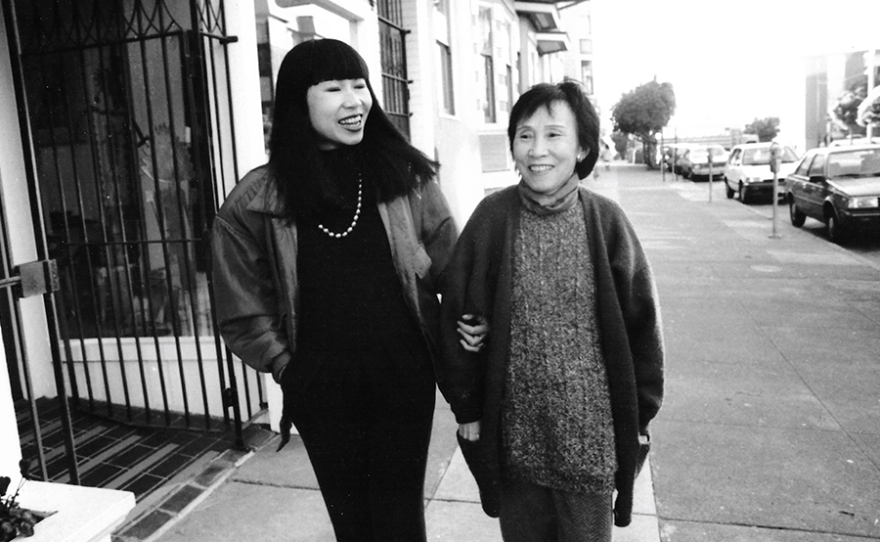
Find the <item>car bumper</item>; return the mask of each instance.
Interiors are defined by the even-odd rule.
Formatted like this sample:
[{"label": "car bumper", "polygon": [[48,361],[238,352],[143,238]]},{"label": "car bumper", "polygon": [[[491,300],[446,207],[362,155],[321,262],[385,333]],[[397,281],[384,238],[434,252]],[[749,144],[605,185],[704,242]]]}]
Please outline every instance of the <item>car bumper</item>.
[{"label": "car bumper", "polygon": [[[769,194],[772,192],[773,184],[773,179],[765,180],[758,182],[743,183],[750,193],[764,193]],[[785,185],[784,178],[779,178],[777,181],[778,191],[782,196],[785,191]]]},{"label": "car bumper", "polygon": [[841,222],[852,225],[861,224],[870,225],[875,224],[880,225],[880,208],[869,208],[865,209],[847,209],[840,212]]},{"label": "car bumper", "polygon": [[[697,168],[693,167],[695,168],[691,168],[691,175],[698,176],[709,176],[710,172],[709,167],[701,168]],[[724,168],[720,167],[717,168],[713,167],[711,171],[711,176],[722,176],[724,173]]]}]

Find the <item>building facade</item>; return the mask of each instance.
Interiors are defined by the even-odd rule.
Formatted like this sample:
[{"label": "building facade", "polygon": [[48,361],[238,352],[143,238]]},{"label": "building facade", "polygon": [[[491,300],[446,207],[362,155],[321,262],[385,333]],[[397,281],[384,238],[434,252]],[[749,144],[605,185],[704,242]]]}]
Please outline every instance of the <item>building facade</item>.
[{"label": "building facade", "polygon": [[[302,40],[330,37],[351,43],[364,57],[383,107],[417,147],[441,162],[440,183],[461,225],[488,189],[516,183],[506,140],[506,126],[513,103],[532,83],[562,79],[570,41],[560,26],[560,9],[577,2],[490,0],[184,0],[90,0],[81,2],[4,0],[0,4],[0,188],[0,247],[4,370],[0,371],[0,427],[5,435],[17,435],[13,405],[43,397],[68,397],[71,405],[137,424],[174,425],[202,431],[213,424],[238,425],[267,415],[274,426],[279,410],[278,389],[226,352],[214,326],[207,237],[214,211],[244,172],[265,162],[275,76],[284,53]],[[5,438],[0,448],[1,473],[14,473],[21,451],[16,438]]]},{"label": "building facade", "polygon": [[[847,125],[838,118],[834,111],[835,107],[850,94],[858,94],[864,96],[880,83],[880,51],[875,49],[843,53],[814,55],[807,58],[805,62],[804,95],[804,150],[826,145],[835,140],[845,139],[851,137],[866,137],[867,129],[856,122]],[[875,128],[872,136],[880,135]]]}]

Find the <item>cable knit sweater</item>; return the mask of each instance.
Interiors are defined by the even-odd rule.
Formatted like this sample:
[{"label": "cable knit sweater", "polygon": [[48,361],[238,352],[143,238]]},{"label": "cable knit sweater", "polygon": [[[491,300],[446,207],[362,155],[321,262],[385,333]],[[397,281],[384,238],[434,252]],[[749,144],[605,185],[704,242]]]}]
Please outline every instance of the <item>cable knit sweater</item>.
[{"label": "cable knit sweater", "polygon": [[[441,355],[434,361],[438,384],[460,424],[481,420],[481,438],[477,443],[484,458],[488,477],[501,475],[501,403],[510,352],[513,287],[513,247],[524,211],[516,187],[510,187],[485,198],[475,210],[458,240],[453,257],[447,269],[441,309]],[[647,434],[649,423],[657,413],[662,402],[664,353],[658,300],[651,270],[633,229],[621,208],[612,200],[580,187],[577,202],[582,207],[595,283],[598,330],[609,388],[617,465],[614,484],[618,494],[614,505],[615,525],[626,526],[631,520],[634,481],[639,467],[639,434]],[[479,355],[467,352],[460,346],[455,324],[462,314],[484,315],[491,325],[487,346]]]},{"label": "cable knit sweater", "polygon": [[524,210],[514,249],[510,358],[506,373],[504,397],[501,408],[503,437],[504,469],[507,475],[547,487],[577,492],[612,493],[616,463],[610,399],[596,321],[594,276],[582,206],[575,205],[562,212],[543,216]]}]

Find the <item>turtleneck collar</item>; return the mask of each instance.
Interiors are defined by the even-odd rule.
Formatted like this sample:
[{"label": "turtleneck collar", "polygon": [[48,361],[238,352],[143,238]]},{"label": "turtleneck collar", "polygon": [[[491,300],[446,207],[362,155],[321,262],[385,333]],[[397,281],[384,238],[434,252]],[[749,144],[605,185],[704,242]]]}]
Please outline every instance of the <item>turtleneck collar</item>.
[{"label": "turtleneck collar", "polygon": [[332,180],[345,182],[358,177],[360,170],[360,159],[359,146],[341,145],[334,149],[319,151],[322,161],[322,166],[324,170]]},{"label": "turtleneck collar", "polygon": [[347,210],[356,206],[359,181],[362,175],[362,166],[359,146],[352,146],[342,145],[334,149],[320,151],[321,167],[326,177],[321,184],[320,214],[342,210]]},{"label": "turtleneck collar", "polygon": [[520,180],[517,188],[521,202],[525,208],[534,213],[540,215],[546,215],[558,213],[570,209],[578,197],[578,191],[579,179],[575,172],[569,179],[553,192],[548,194],[536,192],[530,188],[524,180]]}]

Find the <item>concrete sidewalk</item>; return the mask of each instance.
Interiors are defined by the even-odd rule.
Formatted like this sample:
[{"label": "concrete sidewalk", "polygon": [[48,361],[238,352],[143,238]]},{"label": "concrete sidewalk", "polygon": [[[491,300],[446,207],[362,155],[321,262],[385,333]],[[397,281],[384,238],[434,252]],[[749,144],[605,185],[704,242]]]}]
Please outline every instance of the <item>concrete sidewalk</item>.
[{"label": "concrete sidewalk", "polygon": [[[797,230],[780,221],[780,238],[770,238],[771,223],[753,208],[725,198],[722,183],[714,183],[712,203],[708,203],[709,184],[668,180],[642,166],[618,165],[586,181],[587,186],[620,202],[637,229],[657,275],[667,347],[667,400],[652,428],[653,448],[649,464],[638,480],[634,520],[630,528],[615,530],[615,541],[761,541],[854,542],[880,538],[880,271],[870,262],[807,231]],[[161,510],[169,518],[165,526],[145,537],[122,539],[164,542],[278,541],[334,541],[332,530],[302,443],[296,439],[277,455],[273,439],[218,469],[195,491]],[[439,393],[425,490],[429,540],[456,542],[500,542],[498,523],[482,514],[474,483],[455,443],[455,421]]]},{"label": "concrete sidewalk", "polygon": [[[775,239],[767,211],[771,203],[748,205],[725,198],[723,183],[715,182],[710,204],[708,182],[661,181],[661,174],[632,168],[620,168],[617,182],[609,184],[637,228],[657,276],[667,347],[667,401],[653,425],[652,475],[662,540],[678,542],[703,541],[862,541],[880,538],[880,266],[852,250],[829,243],[813,220],[802,229],[793,228],[782,205]],[[859,249],[880,250],[875,233],[862,239]]]},{"label": "concrete sidewalk", "polygon": [[[286,448],[276,454],[277,437],[258,450],[202,500],[194,502],[180,514],[181,519],[149,539],[164,542],[239,542],[243,540],[333,542],[335,537],[305,450],[298,438],[294,437]],[[450,411],[438,405],[436,413],[435,432],[430,450],[426,490],[426,517],[429,541],[466,542],[501,542],[497,521],[482,513],[476,487],[454,439],[455,423]],[[638,484],[633,525],[616,533],[615,541],[660,541],[651,486],[650,469],[646,469]]]}]

